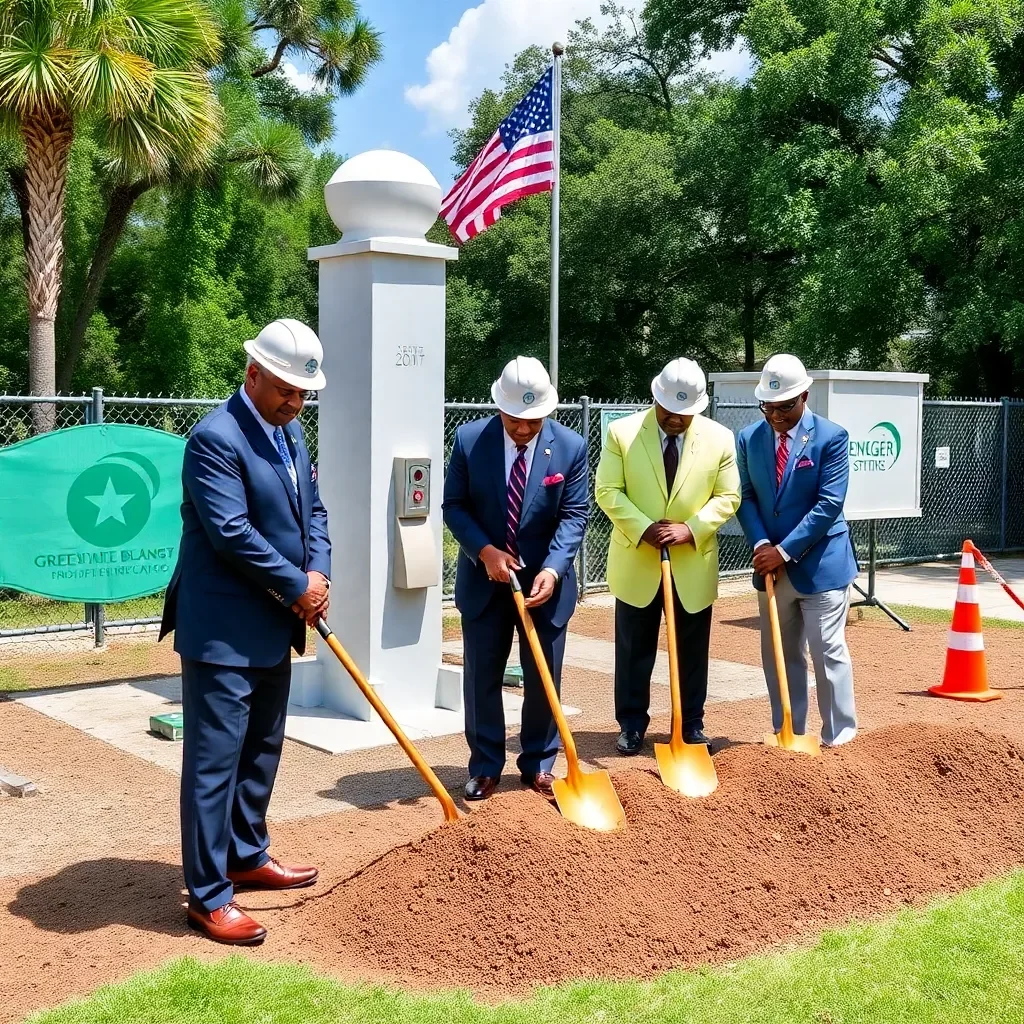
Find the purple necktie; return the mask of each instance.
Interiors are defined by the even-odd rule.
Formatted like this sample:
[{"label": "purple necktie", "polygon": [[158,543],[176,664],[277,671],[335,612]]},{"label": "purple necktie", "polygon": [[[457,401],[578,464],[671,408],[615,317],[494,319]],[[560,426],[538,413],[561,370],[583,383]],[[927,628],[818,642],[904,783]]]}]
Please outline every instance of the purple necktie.
[{"label": "purple necktie", "polygon": [[508,481],[507,496],[506,543],[507,551],[518,559],[519,555],[517,537],[526,484],[526,446],[517,446],[518,455],[513,464]]},{"label": "purple necktie", "polygon": [[671,493],[678,470],[679,459],[678,444],[675,436],[668,436],[663,452],[664,465],[666,476],[667,489]]}]

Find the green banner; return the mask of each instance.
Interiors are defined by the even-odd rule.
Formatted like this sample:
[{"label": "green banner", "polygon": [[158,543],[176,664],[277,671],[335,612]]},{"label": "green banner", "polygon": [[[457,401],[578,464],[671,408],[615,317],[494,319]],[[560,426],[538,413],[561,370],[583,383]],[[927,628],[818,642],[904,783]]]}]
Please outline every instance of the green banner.
[{"label": "green banner", "polygon": [[107,603],[152,594],[166,587],[175,565],[180,534],[181,469],[185,440],[177,435],[144,427],[114,424],[96,424],[55,431],[0,450],[0,586],[59,600]]}]

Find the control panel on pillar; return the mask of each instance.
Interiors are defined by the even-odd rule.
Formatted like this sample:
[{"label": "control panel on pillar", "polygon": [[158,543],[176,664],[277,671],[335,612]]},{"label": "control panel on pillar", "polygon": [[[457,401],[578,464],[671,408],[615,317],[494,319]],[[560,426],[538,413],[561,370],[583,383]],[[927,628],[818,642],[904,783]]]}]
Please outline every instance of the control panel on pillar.
[{"label": "control panel on pillar", "polygon": [[430,458],[395,458],[394,466],[395,545],[392,583],[396,588],[407,590],[420,589],[440,585],[439,547],[430,522],[430,482],[431,462]]},{"label": "control panel on pillar", "polygon": [[430,459],[420,459],[398,458],[395,462],[395,493],[396,515],[400,518],[428,518],[430,510]]}]

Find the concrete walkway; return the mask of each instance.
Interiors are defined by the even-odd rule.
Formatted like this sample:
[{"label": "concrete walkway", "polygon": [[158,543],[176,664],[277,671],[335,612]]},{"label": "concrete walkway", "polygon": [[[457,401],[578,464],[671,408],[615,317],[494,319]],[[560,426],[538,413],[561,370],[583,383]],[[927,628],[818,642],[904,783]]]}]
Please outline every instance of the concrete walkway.
[{"label": "concrete walkway", "polygon": [[[898,604],[953,611],[956,598],[960,560],[950,561],[879,570],[876,576],[876,597],[889,605]],[[1017,606],[988,573],[978,567],[977,572],[979,600],[983,617],[996,618],[1024,623],[1024,610]],[[1024,599],[1024,558],[992,559],[994,566],[1020,596]],[[867,590],[867,574],[857,579],[861,589]]]}]

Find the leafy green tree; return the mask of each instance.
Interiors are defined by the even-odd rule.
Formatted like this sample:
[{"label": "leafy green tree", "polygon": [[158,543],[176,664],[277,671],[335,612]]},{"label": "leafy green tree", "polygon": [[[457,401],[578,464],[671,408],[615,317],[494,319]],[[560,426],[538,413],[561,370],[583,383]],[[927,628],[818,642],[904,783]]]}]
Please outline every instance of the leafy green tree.
[{"label": "leafy green tree", "polygon": [[[13,180],[25,223],[29,334],[29,383],[32,393],[47,395],[55,392],[55,325],[62,278],[65,194],[71,150],[77,127],[90,122],[101,136],[112,161],[160,170],[176,159],[199,165],[212,148],[219,134],[219,117],[205,70],[216,58],[219,46],[214,24],[204,7],[189,0],[108,0],[102,3],[84,3],[79,0],[6,0],[0,7],[0,110],[16,128],[24,147],[24,173]],[[43,430],[52,424],[53,408],[38,406],[36,427]]]}]

